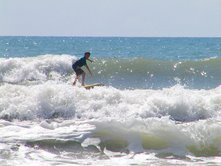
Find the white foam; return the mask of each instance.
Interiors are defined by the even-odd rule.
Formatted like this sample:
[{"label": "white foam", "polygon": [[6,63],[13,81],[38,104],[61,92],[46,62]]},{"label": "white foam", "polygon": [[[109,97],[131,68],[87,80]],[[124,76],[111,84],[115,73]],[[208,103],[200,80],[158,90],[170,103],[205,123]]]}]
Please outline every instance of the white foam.
[{"label": "white foam", "polygon": [[110,87],[99,87],[89,91],[82,88],[72,86],[71,82],[67,83],[55,81],[46,81],[45,83],[34,85],[21,85],[3,84],[0,88],[0,117],[8,119],[21,119],[21,120],[38,118],[43,119],[60,117],[67,118],[96,119],[114,119],[122,121],[129,118],[136,119],[147,119],[153,117],[163,117],[168,116],[172,119],[178,121],[193,121],[201,119],[206,119],[220,116],[221,104],[221,87],[217,87],[216,89],[208,90],[193,90],[185,89],[180,86],[159,90],[121,90]]},{"label": "white foam", "polygon": [[31,86],[16,85],[6,84],[0,87],[1,94],[0,95],[1,99],[0,106],[0,116],[9,119],[14,118],[23,120],[27,119],[44,118],[51,118],[54,116],[69,117],[73,117],[75,113],[75,104],[73,101],[75,97],[74,92],[70,89],[73,89],[71,85],[56,84],[52,82],[48,81],[48,82],[43,84]]},{"label": "white foam", "polygon": [[0,81],[3,82],[16,83],[20,83],[28,81],[45,81],[49,79],[53,79],[55,74],[60,77],[64,75],[70,74],[72,72],[71,65],[73,59],[77,59],[76,57],[68,55],[43,55],[41,56],[34,57],[18,58],[11,58],[7,59],[3,58],[0,59]]},{"label": "white foam", "polygon": [[[67,156],[73,156],[72,152],[68,148],[67,146],[62,146],[64,142],[73,141],[81,143],[84,148],[93,145],[110,157],[110,160],[120,156],[132,160],[141,157],[148,159],[156,159],[156,156],[164,156],[166,160],[171,161],[168,157],[176,156],[175,158],[188,156],[192,157],[196,155],[205,155],[212,156],[215,154],[209,150],[214,147],[219,151],[221,151],[220,136],[221,128],[218,121],[209,119],[186,123],[177,124],[166,117],[164,118],[151,118],[144,120],[128,120],[124,121],[114,120],[108,121],[94,120],[90,121],[70,120],[44,121],[41,123],[29,121],[7,122],[0,120],[0,132],[2,133],[0,137],[2,145],[0,143],[0,150],[7,148],[4,152],[16,155],[18,161],[22,161],[25,160],[25,154],[31,154],[32,157],[26,160],[30,162],[35,159],[42,161],[49,159],[51,162],[50,156],[57,158],[61,158],[65,161],[70,158]],[[59,153],[55,153],[49,149],[53,146],[54,141],[54,146]],[[103,148],[99,148],[101,142],[108,147]],[[30,142],[32,146],[22,146],[29,142]],[[87,152],[88,157],[95,155],[91,152],[91,156]],[[53,160],[53,162],[60,162],[57,160]],[[14,148],[20,149],[13,151]],[[60,140],[62,144],[58,144]],[[112,153],[110,148],[113,148]],[[204,159],[203,160],[207,161],[206,157]],[[207,149],[208,153],[204,150]]]}]

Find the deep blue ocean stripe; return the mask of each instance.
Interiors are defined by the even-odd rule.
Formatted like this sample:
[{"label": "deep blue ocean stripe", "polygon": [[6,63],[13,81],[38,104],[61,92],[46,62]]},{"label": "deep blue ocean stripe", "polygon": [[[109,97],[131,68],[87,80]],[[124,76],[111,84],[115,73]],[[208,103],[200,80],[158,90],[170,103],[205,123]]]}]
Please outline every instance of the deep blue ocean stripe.
[{"label": "deep blue ocean stripe", "polygon": [[172,60],[192,60],[208,58],[213,57],[221,57],[221,38],[137,38],[115,37],[0,37],[0,57],[25,57],[42,55],[49,54],[67,54],[76,56],[81,57],[85,51],[92,51],[92,56],[101,57],[121,57],[125,58],[138,57],[143,57],[149,59]]}]

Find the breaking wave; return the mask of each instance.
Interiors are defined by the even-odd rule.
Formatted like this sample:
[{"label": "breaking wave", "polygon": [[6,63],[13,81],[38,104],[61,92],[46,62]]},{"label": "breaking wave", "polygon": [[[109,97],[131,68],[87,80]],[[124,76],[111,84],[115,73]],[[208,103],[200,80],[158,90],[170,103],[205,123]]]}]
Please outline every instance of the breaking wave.
[{"label": "breaking wave", "polygon": [[[137,58],[127,59],[111,58],[95,59],[95,63],[88,63],[95,76],[87,78],[88,82],[101,82],[119,88],[152,88],[157,89],[165,87],[170,87],[179,84],[192,88],[201,88],[205,89],[217,87],[221,81],[220,70],[221,72],[221,58],[217,58],[213,58],[194,61],[165,61]],[[73,74],[73,71],[71,67],[72,61],[76,61],[77,57],[68,55],[42,55],[42,56],[23,58],[11,58],[7,59],[3,58],[0,59],[0,83],[26,84],[31,83],[41,83],[50,80],[54,80],[66,82],[70,80]]]}]

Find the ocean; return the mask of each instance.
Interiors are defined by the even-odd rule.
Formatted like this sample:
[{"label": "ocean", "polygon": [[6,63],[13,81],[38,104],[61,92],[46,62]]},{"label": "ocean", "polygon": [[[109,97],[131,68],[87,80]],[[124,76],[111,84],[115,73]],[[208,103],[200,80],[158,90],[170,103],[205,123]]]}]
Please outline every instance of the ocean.
[{"label": "ocean", "polygon": [[[221,42],[221,38],[150,38],[120,37],[19,37],[8,36],[0,38],[0,165],[8,166],[17,165],[134,165],[221,165],[221,160]],[[93,63],[87,62],[93,74],[91,77],[83,66],[86,73],[86,84],[101,83],[106,85],[88,90],[84,89],[78,81],[77,86],[72,85],[75,75],[71,66],[73,62],[82,57],[86,51],[90,51]]]}]

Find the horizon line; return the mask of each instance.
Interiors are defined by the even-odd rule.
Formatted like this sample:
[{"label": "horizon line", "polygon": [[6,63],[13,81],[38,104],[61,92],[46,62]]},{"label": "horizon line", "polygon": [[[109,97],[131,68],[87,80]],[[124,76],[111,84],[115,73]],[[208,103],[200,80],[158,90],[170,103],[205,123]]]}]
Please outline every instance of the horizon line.
[{"label": "horizon line", "polygon": [[115,35],[111,36],[107,35],[108,36],[100,36],[90,35],[86,36],[80,35],[69,35],[71,36],[65,35],[0,35],[0,37],[74,37],[78,38],[76,37],[83,38],[221,38],[221,36],[122,36],[118,35],[120,36]]}]

